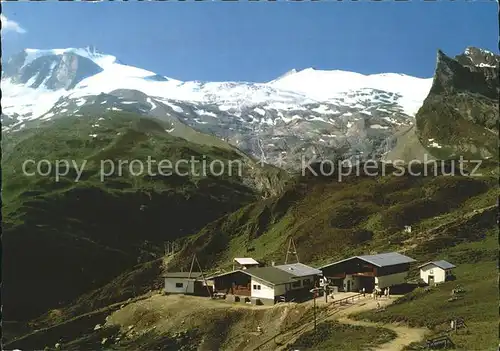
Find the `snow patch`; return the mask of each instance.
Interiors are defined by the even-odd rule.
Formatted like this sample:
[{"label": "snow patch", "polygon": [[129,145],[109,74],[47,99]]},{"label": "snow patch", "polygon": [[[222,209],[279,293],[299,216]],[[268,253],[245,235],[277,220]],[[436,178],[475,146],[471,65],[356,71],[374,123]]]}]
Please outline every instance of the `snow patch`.
[{"label": "snow patch", "polygon": [[390,127],[384,126],[382,126],[378,124],[374,124],[370,126],[370,128],[375,129],[387,129]]},{"label": "snow patch", "polygon": [[216,118],[217,116],[214,112],[198,109],[194,111],[196,114],[201,116],[202,115],[214,117]]},{"label": "snow patch", "polygon": [[300,120],[304,119],[300,116],[298,115],[294,115],[290,118],[291,117],[282,117],[283,121],[286,123],[292,122],[292,121],[296,120]]},{"label": "snow patch", "polygon": [[151,109],[155,109],[156,108],[156,104],[154,103],[150,97],[149,98],[148,96],[147,101],[151,106]]},{"label": "snow patch", "polygon": [[165,104],[172,108],[175,112],[179,113],[183,113],[185,111],[180,107],[171,103],[165,102]]},{"label": "snow patch", "polygon": [[86,100],[84,99],[79,99],[75,101],[75,104],[80,107],[81,106],[85,104]]},{"label": "snow patch", "polygon": [[17,129],[13,130],[14,131],[16,132],[21,130],[25,128],[26,126],[26,124],[24,123],[20,125]]},{"label": "snow patch", "polygon": [[254,108],[254,111],[260,115],[263,116],[266,114],[266,111],[260,108]]},{"label": "snow patch", "polygon": [[228,111],[233,108],[233,106],[223,105],[219,106],[218,105],[219,110],[224,112],[227,111]]},{"label": "snow patch", "polygon": [[54,116],[54,113],[48,113],[40,119],[44,120],[49,119]]},{"label": "snow patch", "polygon": [[329,107],[324,105],[320,105],[320,106],[311,110],[311,111],[316,112],[321,114],[325,114],[330,112],[330,111]]}]

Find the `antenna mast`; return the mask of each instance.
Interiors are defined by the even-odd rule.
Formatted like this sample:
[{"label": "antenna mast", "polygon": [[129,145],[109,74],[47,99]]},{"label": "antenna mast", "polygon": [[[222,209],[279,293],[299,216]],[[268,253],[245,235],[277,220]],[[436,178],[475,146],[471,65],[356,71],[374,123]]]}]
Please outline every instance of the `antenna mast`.
[{"label": "antenna mast", "polygon": [[[188,279],[191,279],[191,276],[195,262],[196,262],[197,265],[203,279],[204,284],[207,288],[210,298],[212,298],[212,294],[209,287],[208,286],[206,279],[200,264],[198,260],[197,259],[196,254],[193,254],[193,257],[191,265],[190,270],[188,277]],[[186,291],[187,293],[187,289],[188,283],[186,287]]]},{"label": "antenna mast", "polygon": [[290,253],[294,254],[296,259],[297,264],[298,263],[300,262],[299,259],[295,243],[293,239],[293,237],[291,237],[289,241],[288,247],[285,260],[285,264],[289,263],[288,262],[288,257]]}]

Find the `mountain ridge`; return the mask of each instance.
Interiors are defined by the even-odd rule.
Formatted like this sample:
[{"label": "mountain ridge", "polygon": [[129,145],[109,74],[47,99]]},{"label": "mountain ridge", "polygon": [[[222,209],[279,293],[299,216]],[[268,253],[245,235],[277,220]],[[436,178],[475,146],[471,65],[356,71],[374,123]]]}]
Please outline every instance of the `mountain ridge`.
[{"label": "mountain ridge", "polygon": [[[288,75],[267,83],[229,82],[183,82],[145,70],[120,63],[115,56],[102,54],[90,49],[29,50],[29,59],[21,57],[5,65],[2,81],[4,97],[10,103],[4,104],[2,112],[2,132],[9,133],[39,125],[39,121],[63,117],[79,117],[82,107],[92,106],[96,114],[108,110],[127,111],[169,120],[176,120],[200,132],[218,137],[249,154],[277,166],[285,156],[287,168],[296,169],[302,155],[329,157],[350,157],[361,154],[367,157],[378,157],[383,151],[386,139],[402,126],[412,124],[412,114],[430,88],[431,81],[397,74],[362,75],[354,72],[312,70],[290,71]],[[61,77],[78,77],[65,84],[51,85],[46,83],[56,80],[58,70],[40,72],[43,60],[56,65],[65,57],[75,57],[76,69],[89,59],[103,71],[76,75],[66,71]],[[111,98],[102,106],[96,105],[100,94],[112,95],[118,91],[139,91],[146,96],[139,98]],[[314,80],[321,76],[325,85],[310,84],[308,88],[303,83],[297,91],[296,81],[305,75]],[[36,90],[29,86],[33,84],[30,78],[38,82]],[[26,70],[25,63],[40,70]],[[398,83],[403,78],[404,84]]]}]

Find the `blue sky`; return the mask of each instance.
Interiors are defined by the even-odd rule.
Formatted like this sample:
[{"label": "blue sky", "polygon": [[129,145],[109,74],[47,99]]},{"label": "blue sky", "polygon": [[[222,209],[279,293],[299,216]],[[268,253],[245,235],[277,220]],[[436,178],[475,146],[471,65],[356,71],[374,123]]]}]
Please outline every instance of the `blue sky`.
[{"label": "blue sky", "polygon": [[366,74],[388,72],[403,73],[420,77],[432,77],[438,47],[451,56],[461,53],[467,46],[476,46],[498,52],[498,5],[495,1],[459,2],[392,2],[257,2],[249,3],[240,1],[235,3],[209,2],[109,2],[97,3],[3,2],[2,9],[9,22],[3,31],[3,57],[26,48],[47,49],[95,45],[100,51],[115,55],[123,62],[181,80],[225,81],[229,80],[262,82],[271,80],[293,68],[336,69],[354,71]]}]

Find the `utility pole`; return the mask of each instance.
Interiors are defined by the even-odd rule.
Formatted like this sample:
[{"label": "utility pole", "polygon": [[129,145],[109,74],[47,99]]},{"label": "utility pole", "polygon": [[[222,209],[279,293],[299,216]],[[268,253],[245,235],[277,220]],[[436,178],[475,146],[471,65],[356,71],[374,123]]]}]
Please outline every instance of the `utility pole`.
[{"label": "utility pole", "polygon": [[324,291],[325,303],[329,302],[328,301],[328,283],[326,280],[324,283]]},{"label": "utility pole", "polygon": [[320,279],[320,286],[323,291],[325,299],[325,303],[328,303],[328,293],[331,288],[333,289],[333,286],[329,286],[329,282],[327,278],[325,277]]},{"label": "utility pole", "polygon": [[314,292],[314,305],[313,309],[314,313],[314,331],[316,332],[317,323],[316,316],[316,289]]},{"label": "utility pole", "polygon": [[318,287],[314,287],[314,288],[310,290],[313,294],[313,306],[314,324],[314,331],[316,332],[317,323],[316,312],[316,302],[317,292],[319,289]]},{"label": "utility pole", "polygon": [[164,243],[164,250],[165,256],[166,256],[170,255],[171,251],[171,245],[170,241],[168,241]]},{"label": "utility pole", "polygon": [[179,245],[177,242],[173,241],[168,241],[164,242],[164,255],[167,256],[173,255],[177,250],[178,252]]}]

